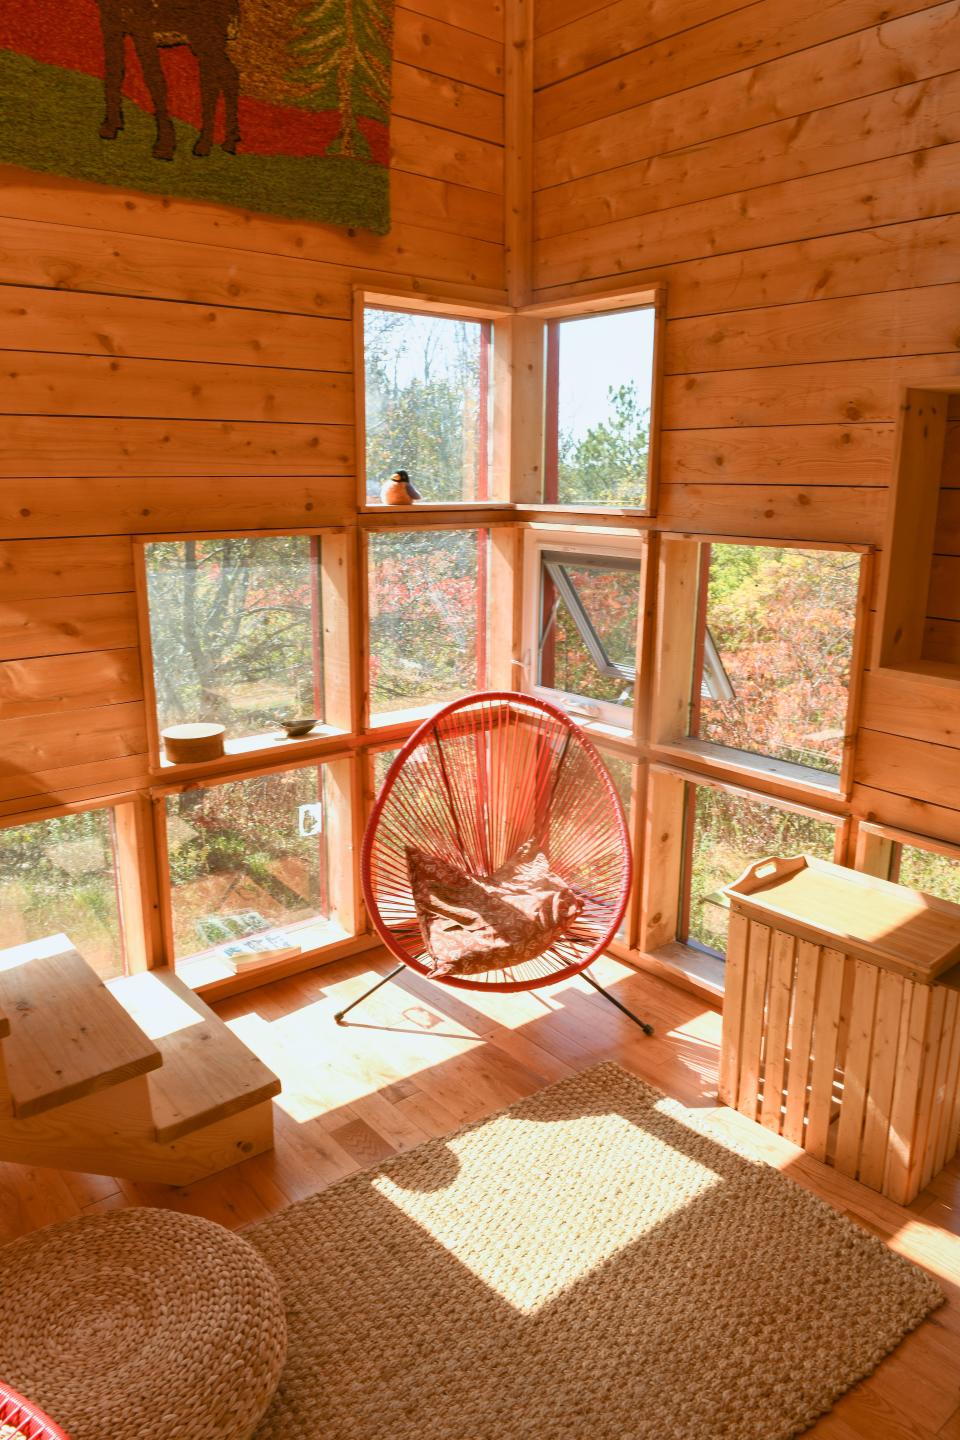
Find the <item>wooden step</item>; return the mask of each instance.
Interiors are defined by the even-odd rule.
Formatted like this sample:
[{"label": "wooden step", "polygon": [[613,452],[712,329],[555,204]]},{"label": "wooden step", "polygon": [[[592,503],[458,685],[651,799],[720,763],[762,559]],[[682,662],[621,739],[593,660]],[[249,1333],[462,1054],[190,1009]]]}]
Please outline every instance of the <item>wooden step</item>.
[{"label": "wooden step", "polygon": [[212,1123],[237,1114],[281,1092],[281,1082],[171,970],[157,970],[107,982],[111,992],[149,1039],[160,1048],[163,1066],[148,1077],[157,1140],[170,1142]]},{"label": "wooden step", "polygon": [[0,951],[0,1008],[10,1022],[10,1033],[3,1045],[13,1115],[21,1120],[156,1069],[161,1063],[160,1052],[131,1019],[65,935],[55,935]]},{"label": "wooden step", "polygon": [[0,1008],[10,1021],[10,1033],[2,1045],[13,1116],[24,1119],[155,1070],[162,1064],[161,1052],[136,1025],[64,934],[0,951]]}]

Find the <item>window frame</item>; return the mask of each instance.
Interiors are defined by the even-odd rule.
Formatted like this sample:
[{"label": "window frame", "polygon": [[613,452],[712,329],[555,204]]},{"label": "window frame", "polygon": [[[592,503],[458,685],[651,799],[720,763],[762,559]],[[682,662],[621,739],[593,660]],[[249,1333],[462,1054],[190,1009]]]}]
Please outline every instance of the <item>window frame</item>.
[{"label": "window frame", "polygon": [[[354,669],[356,622],[351,601],[356,573],[356,550],[352,527],[336,526],[159,533],[131,537],[150,776],[154,779],[214,775],[247,769],[296,747],[297,756],[324,753],[343,745],[343,739],[358,729],[358,707]],[[192,762],[170,762],[163,753],[157,707],[147,574],[147,546],[158,544],[231,539],[249,540],[298,537],[320,540],[319,573],[323,651],[324,721],[305,737],[289,738],[278,730],[235,739],[225,739],[225,756],[212,760]]]},{"label": "window frame", "polygon": [[[164,965],[190,986],[204,995],[218,995],[246,989],[311,968],[321,957],[328,962],[361,948],[365,923],[361,901],[359,867],[360,842],[365,821],[361,768],[356,751],[344,750],[342,745],[337,752],[309,755],[221,774],[179,779],[150,789],[151,823],[158,887],[158,916]],[[326,797],[325,830],[328,852],[338,858],[327,866],[331,930],[341,931],[322,944],[252,972],[227,973],[198,981],[183,972],[196,957],[189,957],[178,969],[174,936],[172,894],[166,822],[166,799],[191,789],[206,789],[258,779],[271,774],[322,768],[330,779],[330,795]]]},{"label": "window frame", "polygon": [[[526,416],[538,416],[537,423],[525,426],[527,433],[515,437],[511,498],[519,508],[546,511],[575,519],[591,515],[651,518],[657,514],[660,474],[663,351],[666,316],[666,286],[660,283],[639,289],[629,288],[569,299],[545,301],[518,308],[512,336],[514,382],[512,404]],[[587,504],[565,504],[547,497],[551,453],[556,449],[556,437],[551,434],[552,396],[556,366],[550,363],[550,337],[559,323],[630,310],[652,310],[654,322],[646,500],[642,506],[603,506]]]},{"label": "window frame", "polygon": [[[592,735],[641,739],[644,706],[640,686],[645,669],[647,590],[649,581],[648,542],[645,532],[613,530],[606,531],[560,528],[536,524],[524,527],[520,673],[522,690],[561,707]],[[627,560],[639,575],[639,588],[635,661],[635,704],[623,707],[540,684],[537,677],[541,620],[541,575],[545,554],[569,554],[571,560],[595,557],[606,561]]]},{"label": "window frame", "polygon": [[[763,537],[724,536],[664,531],[655,536],[657,580],[655,653],[650,711],[650,751],[658,760],[690,762],[724,779],[762,785],[771,782],[816,805],[830,799],[849,801],[852,792],[854,748],[859,716],[875,551],[872,546]],[[840,769],[837,774],[689,736],[689,714],[693,699],[695,659],[697,649],[703,546],[716,544],[850,554],[861,557],[854,611],[849,680]]]},{"label": "window frame", "polygon": [[435,515],[460,510],[471,512],[510,503],[510,446],[511,324],[515,312],[509,305],[473,303],[437,292],[421,294],[399,290],[382,291],[359,285],[353,287],[354,389],[356,476],[356,503],[359,516],[389,514],[393,508],[368,498],[366,466],[366,380],[364,318],[367,309],[386,310],[404,314],[470,321],[491,326],[486,402],[481,391],[480,413],[489,416],[490,435],[487,497],[471,501],[416,501],[416,512]]}]

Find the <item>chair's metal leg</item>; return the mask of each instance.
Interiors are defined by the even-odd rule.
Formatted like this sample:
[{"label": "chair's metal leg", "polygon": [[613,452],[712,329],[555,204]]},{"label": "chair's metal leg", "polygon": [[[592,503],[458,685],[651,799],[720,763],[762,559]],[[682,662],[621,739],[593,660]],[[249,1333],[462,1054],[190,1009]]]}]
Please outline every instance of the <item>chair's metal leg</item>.
[{"label": "chair's metal leg", "polygon": [[341,1023],[345,1015],[406,968],[402,961],[397,966],[360,996],[334,1015],[334,1019],[337,1024]]},{"label": "chair's metal leg", "polygon": [[614,1006],[634,1022],[648,1035],[653,1035],[654,1031],[653,1026],[638,1017],[595,980],[585,969],[580,972],[583,979]]}]

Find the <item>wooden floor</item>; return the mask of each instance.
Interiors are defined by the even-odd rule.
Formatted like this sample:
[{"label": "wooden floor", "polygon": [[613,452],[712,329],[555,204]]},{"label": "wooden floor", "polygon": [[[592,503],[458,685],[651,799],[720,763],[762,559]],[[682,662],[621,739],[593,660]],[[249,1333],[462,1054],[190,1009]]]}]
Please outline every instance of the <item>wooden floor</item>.
[{"label": "wooden floor", "polygon": [[222,1016],[281,1077],[284,1089],[276,1103],[276,1149],[201,1183],[177,1190],[97,1177],[0,1164],[0,1241],[75,1214],[146,1203],[201,1214],[233,1228],[243,1227],[387,1155],[492,1112],[554,1080],[610,1057],[692,1107],[713,1109],[717,1133],[731,1133],[941,1278],[949,1299],[869,1380],[851,1392],[808,1434],[827,1440],[960,1440],[960,1165],[955,1159],[907,1211],[813,1162],[787,1143],[715,1104],[720,1016],[701,1001],[611,959],[594,972],[657,1027],[650,1040],[579,980],[538,994],[478,996],[439,988],[408,973],[381,990],[338,1029],[331,1015],[391,965],[386,955],[376,951],[235,998],[218,1007]]}]

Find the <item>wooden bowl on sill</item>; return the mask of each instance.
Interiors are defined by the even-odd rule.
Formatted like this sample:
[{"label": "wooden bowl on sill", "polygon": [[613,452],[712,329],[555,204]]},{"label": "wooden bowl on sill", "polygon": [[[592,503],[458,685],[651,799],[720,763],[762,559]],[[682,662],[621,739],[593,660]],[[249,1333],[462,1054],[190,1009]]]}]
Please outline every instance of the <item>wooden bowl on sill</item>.
[{"label": "wooden bowl on sill", "polygon": [[161,732],[166,758],[173,764],[193,763],[221,758],[225,752],[224,747],[225,725],[205,722],[193,722],[170,726]]},{"label": "wooden bowl on sill", "polygon": [[299,716],[301,717],[277,717],[277,722],[284,730],[288,739],[306,737],[319,723],[318,717]]}]

